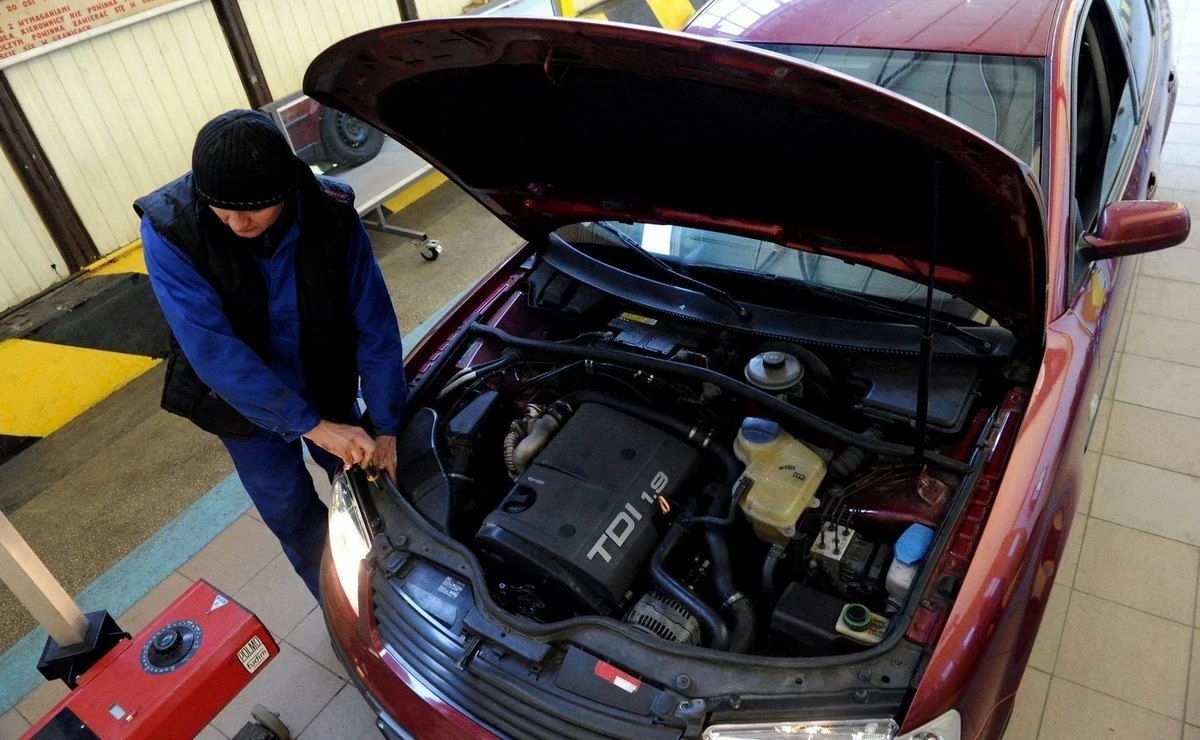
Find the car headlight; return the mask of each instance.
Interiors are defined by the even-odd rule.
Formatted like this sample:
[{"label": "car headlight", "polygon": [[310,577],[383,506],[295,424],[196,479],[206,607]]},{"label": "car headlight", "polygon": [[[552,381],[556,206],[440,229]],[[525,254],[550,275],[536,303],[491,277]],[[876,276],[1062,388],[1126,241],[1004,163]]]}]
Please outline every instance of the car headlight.
[{"label": "car headlight", "polygon": [[707,728],[703,735],[704,740],[774,740],[784,738],[823,740],[961,740],[961,719],[958,711],[952,710],[924,726],[902,736],[897,736],[898,726],[892,719],[809,721],[717,725]]},{"label": "car headlight", "polygon": [[951,710],[932,721],[904,735],[896,740],[961,740],[961,716],[957,710]]},{"label": "car headlight", "polygon": [[703,735],[704,740],[773,740],[777,738],[786,738],[822,740],[893,740],[898,727],[892,719],[871,720],[804,721],[727,725],[718,725],[707,728]]},{"label": "car headlight", "polygon": [[331,554],[340,585],[355,614],[359,614],[358,595],[358,585],[360,564],[370,549],[363,518],[344,472],[339,472],[333,481],[331,504],[329,511],[329,543]]}]

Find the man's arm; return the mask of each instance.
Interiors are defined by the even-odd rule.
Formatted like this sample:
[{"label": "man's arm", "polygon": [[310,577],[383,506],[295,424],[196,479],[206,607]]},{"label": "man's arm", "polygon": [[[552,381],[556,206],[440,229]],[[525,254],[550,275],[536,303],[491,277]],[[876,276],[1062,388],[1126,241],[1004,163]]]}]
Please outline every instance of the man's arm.
[{"label": "man's arm", "polygon": [[396,442],[402,411],[408,394],[403,365],[403,351],[397,319],[380,269],[376,260],[366,231],[360,221],[348,253],[349,293],[357,340],[356,356],[364,398],[377,433],[376,450],[369,462],[382,469],[395,481],[397,456]]},{"label": "man's arm", "polygon": [[407,391],[403,365],[403,351],[398,323],[383,277],[375,257],[366,231],[360,222],[349,250],[349,293],[357,342],[357,360],[364,398],[378,435],[392,437],[398,433]]},{"label": "man's arm", "polygon": [[141,231],[146,263],[152,286],[168,323],[185,354],[201,380],[238,411],[259,426],[280,434],[290,442],[313,430],[321,420],[311,405],[284,384],[249,346],[236,337],[224,313],[220,298],[212,286],[196,271],[188,256],[164,239],[143,219]]}]

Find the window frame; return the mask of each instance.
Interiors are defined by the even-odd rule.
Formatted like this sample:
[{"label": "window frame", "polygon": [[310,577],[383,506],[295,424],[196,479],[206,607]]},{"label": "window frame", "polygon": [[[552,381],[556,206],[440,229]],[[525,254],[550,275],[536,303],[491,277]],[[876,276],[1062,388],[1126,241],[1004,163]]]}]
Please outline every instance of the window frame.
[{"label": "window frame", "polygon": [[[1022,161],[1034,172],[1043,188],[1046,186],[1045,177],[1050,168],[1045,158],[1051,130],[1051,100],[1050,59],[1046,57],[1031,57],[1018,55],[990,54],[967,51],[931,51],[911,53],[936,55],[945,57],[976,56],[989,61],[995,60],[1016,59],[1039,62],[1041,68],[1037,77],[1039,108],[1036,116],[1038,123],[1036,130],[1040,132],[1032,152],[1033,162],[1027,162],[1003,143],[974,128],[968,123],[946,112],[934,109],[939,113],[974,131],[987,140],[991,141]],[[874,83],[837,68],[796,56],[787,51],[787,47],[827,50],[862,51],[884,53],[895,51],[912,51],[905,49],[890,49],[886,47],[864,46],[839,47],[834,45],[764,42],[739,42],[757,49],[778,54],[852,77],[868,84]],[[924,103],[895,90],[883,88],[919,106]]]},{"label": "window frame", "polygon": [[[1157,0],[1106,0],[1117,32],[1118,39],[1126,54],[1131,75],[1136,82],[1134,87],[1139,102],[1149,97],[1150,85],[1155,76],[1157,57],[1155,53],[1158,48],[1161,30],[1159,24]],[[1132,14],[1134,7],[1140,7],[1144,10],[1149,29],[1149,65],[1145,72],[1145,79],[1139,79],[1139,74],[1133,55],[1133,47],[1131,39],[1126,38],[1121,26],[1119,7],[1128,2]]]},{"label": "window frame", "polygon": [[[1137,80],[1133,72],[1130,51],[1108,0],[1092,0],[1085,4],[1080,14],[1071,51],[1070,98],[1070,203],[1074,204],[1077,190],[1078,124],[1079,92],[1078,75],[1086,27],[1092,21],[1093,11],[1106,14],[1119,54],[1116,58],[1110,58],[1101,50],[1106,66],[1119,60],[1124,66],[1131,92],[1131,102],[1134,107],[1134,124],[1129,143],[1143,140],[1150,107],[1139,93]],[[1106,206],[1120,199],[1127,188],[1139,147],[1127,145],[1112,182],[1101,195],[1100,204],[1093,222],[1083,224],[1082,231],[1076,234],[1076,226],[1073,216],[1068,223],[1066,292],[1067,306],[1074,305],[1098,266],[1095,262],[1088,264],[1086,269],[1080,269],[1079,245],[1082,237],[1093,229]],[[1155,33],[1152,37],[1151,60],[1148,79],[1157,78],[1158,50],[1159,36]],[[1104,31],[1097,29],[1097,36],[1103,39]],[[1111,130],[1107,152],[1111,151]]]}]

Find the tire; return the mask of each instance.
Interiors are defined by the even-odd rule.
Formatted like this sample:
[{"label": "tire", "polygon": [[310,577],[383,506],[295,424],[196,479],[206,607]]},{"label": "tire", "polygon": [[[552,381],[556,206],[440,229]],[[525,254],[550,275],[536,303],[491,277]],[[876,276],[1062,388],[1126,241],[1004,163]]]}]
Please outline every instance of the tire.
[{"label": "tire", "polygon": [[327,158],[334,164],[345,167],[354,167],[364,164],[379,154],[384,142],[384,133],[351,115],[323,106],[320,121],[320,136]]}]

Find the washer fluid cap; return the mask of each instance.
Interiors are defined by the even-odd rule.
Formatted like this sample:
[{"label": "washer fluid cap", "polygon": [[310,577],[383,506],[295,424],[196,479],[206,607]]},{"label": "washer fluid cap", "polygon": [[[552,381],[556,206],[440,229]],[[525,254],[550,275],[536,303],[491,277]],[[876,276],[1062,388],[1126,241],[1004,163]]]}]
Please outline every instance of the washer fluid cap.
[{"label": "washer fluid cap", "polygon": [[757,417],[746,417],[741,427],[741,432],[746,441],[757,444],[763,444],[771,442],[777,438],[780,432],[780,427],[778,423],[768,419]]},{"label": "washer fluid cap", "polygon": [[763,390],[777,392],[789,390],[798,384],[803,376],[803,366],[795,356],[788,353],[777,351],[770,351],[756,355],[750,359],[745,368],[745,377],[753,385]]},{"label": "washer fluid cap", "polygon": [[934,538],[934,530],[921,524],[912,524],[900,537],[894,545],[894,556],[896,560],[905,565],[911,565],[924,559]]}]

